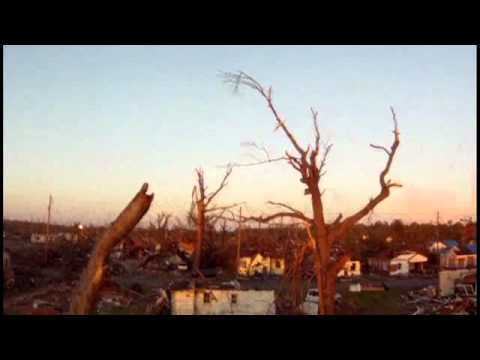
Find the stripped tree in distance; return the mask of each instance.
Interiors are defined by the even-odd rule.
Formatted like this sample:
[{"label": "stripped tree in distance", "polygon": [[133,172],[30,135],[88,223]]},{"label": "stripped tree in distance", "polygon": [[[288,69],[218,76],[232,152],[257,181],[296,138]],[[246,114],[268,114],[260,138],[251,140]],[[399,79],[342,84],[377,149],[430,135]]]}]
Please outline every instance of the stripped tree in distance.
[{"label": "stripped tree in distance", "polygon": [[305,224],[309,238],[309,244],[314,253],[316,278],[319,295],[318,314],[334,314],[335,310],[336,279],[338,272],[351,257],[345,254],[337,259],[332,257],[332,246],[343,241],[355,224],[368,214],[381,202],[389,196],[391,187],[401,187],[401,185],[385,179],[390,169],[395,154],[400,143],[398,126],[395,111],[391,108],[394,125],[394,140],[389,150],[385,147],[371,144],[373,148],[383,150],[387,155],[387,163],[379,175],[380,191],[376,196],[370,199],[368,203],[351,216],[344,218],[341,213],[332,223],[327,223],[324,216],[324,208],[319,184],[322,177],[325,173],[325,165],[328,154],[332,148],[332,144],[324,144],[320,147],[320,133],[318,125],[318,112],[311,108],[314,130],[314,146],[302,147],[288,127],[273,102],[272,93],[272,88],[265,89],[257,80],[242,71],[234,73],[224,73],[223,76],[226,83],[233,84],[236,91],[241,86],[246,86],[252,89],[262,96],[273,115],[276,123],[275,131],[281,129],[287,137],[294,148],[294,152],[286,151],[284,156],[273,159],[268,157],[266,161],[246,164],[236,164],[232,166],[249,166],[284,160],[300,174],[300,180],[305,186],[304,194],[310,196],[313,218],[308,217],[302,212],[286,204],[277,202],[268,202],[285,210],[263,217],[249,217],[245,219],[265,223],[284,216],[300,220]]},{"label": "stripped tree in distance", "polygon": [[196,226],[196,240],[193,267],[193,274],[200,274],[200,265],[202,244],[204,243],[205,235],[207,226],[214,226],[218,220],[222,219],[224,212],[240,204],[233,204],[226,206],[221,206],[213,205],[212,202],[221,191],[227,185],[227,181],[232,172],[232,167],[228,167],[226,172],[219,186],[214,192],[207,194],[207,186],[205,185],[205,181],[203,169],[196,169],[197,183],[193,188],[192,193],[192,204],[188,219]]}]

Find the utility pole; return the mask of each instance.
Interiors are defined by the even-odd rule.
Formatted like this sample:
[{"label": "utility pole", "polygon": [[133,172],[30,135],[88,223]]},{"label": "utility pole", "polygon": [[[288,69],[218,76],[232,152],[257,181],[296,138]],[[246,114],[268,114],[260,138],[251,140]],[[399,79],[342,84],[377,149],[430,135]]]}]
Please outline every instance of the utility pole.
[{"label": "utility pole", "polygon": [[437,223],[436,230],[436,250],[438,261],[438,271],[440,271],[441,264],[440,257],[440,250],[439,248],[440,240],[439,221],[440,217],[439,212],[437,209],[436,225]]},{"label": "utility pole", "polygon": [[53,199],[51,193],[49,196],[48,213],[46,231],[46,241],[45,246],[44,257],[45,263],[47,262],[48,244],[50,240],[50,226],[51,212],[51,208],[53,203]]},{"label": "utility pole", "polygon": [[242,222],[243,224],[242,217],[242,209],[240,206],[239,215],[239,227],[237,239],[237,245],[236,260],[235,265],[236,263],[235,276],[237,276],[239,268],[240,252],[241,243],[242,231]]}]

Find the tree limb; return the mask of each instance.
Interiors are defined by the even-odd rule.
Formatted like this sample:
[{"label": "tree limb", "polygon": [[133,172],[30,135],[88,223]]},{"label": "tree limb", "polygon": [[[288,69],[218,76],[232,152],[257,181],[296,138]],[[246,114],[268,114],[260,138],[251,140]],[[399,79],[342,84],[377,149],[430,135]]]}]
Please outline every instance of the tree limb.
[{"label": "tree limb", "polygon": [[301,214],[293,212],[280,212],[264,217],[263,216],[257,217],[252,216],[248,217],[242,217],[243,222],[254,221],[261,223],[267,223],[275,219],[283,217],[289,217],[298,219],[304,221],[302,222],[310,223],[313,221],[312,220]]},{"label": "tree limb", "polygon": [[273,114],[277,122],[277,126],[275,130],[278,128],[282,128],[282,129],[290,141],[297,151],[301,154],[306,153],[299,144],[293,135],[289,130],[281,118],[276,109],[272,101],[271,87],[267,93],[261,84],[256,80],[252,77],[242,71],[235,73],[223,73],[224,81],[227,83],[231,83],[235,85],[236,89],[238,89],[239,85],[242,84],[247,86],[255,90],[261,94],[267,102],[269,108]]},{"label": "tree limb", "polygon": [[225,187],[227,183],[226,182],[232,172],[232,167],[228,167],[225,175],[222,181],[217,190],[210,195],[208,197],[205,204],[205,206],[206,208],[209,204],[221,190]]},{"label": "tree limb", "polygon": [[394,124],[394,140],[391,149],[388,153],[388,158],[385,167],[380,174],[379,179],[381,187],[379,194],[368,202],[364,207],[354,214],[348,217],[342,222],[336,226],[335,230],[330,235],[330,241],[333,242],[336,238],[340,238],[346,234],[353,226],[356,223],[374,209],[378,204],[389,196],[391,187],[401,187],[402,185],[396,183],[392,183],[391,180],[385,181],[385,177],[389,171],[395,154],[400,143],[398,127],[396,116],[393,108],[390,108],[392,113]]},{"label": "tree limb", "polygon": [[207,213],[215,211],[222,210],[224,211],[240,205],[244,204],[244,202],[240,203],[236,203],[226,206],[217,207],[207,208],[205,211],[205,213]]},{"label": "tree limb", "polygon": [[300,211],[286,204],[277,202],[268,201],[267,203],[271,205],[283,207],[287,209],[293,211],[291,212],[297,213],[305,217],[306,219],[306,216]]},{"label": "tree limb", "polygon": [[269,160],[260,161],[249,163],[230,163],[225,166],[226,167],[245,167],[261,165],[279,161],[288,160],[287,158],[283,157],[277,157],[279,158],[267,159]]}]

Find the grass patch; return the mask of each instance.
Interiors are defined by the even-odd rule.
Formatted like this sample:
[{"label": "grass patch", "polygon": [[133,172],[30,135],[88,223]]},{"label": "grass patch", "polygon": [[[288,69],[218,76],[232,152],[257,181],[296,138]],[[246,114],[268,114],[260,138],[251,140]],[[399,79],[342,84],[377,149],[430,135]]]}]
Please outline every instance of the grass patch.
[{"label": "grass patch", "polygon": [[400,296],[404,291],[397,289],[392,289],[382,292],[365,292],[355,293],[349,292],[343,295],[342,304],[337,313],[348,315],[352,314],[373,315],[400,315],[406,313],[401,300]]},{"label": "grass patch", "polygon": [[98,315],[144,315],[145,313],[145,308],[140,306],[119,307],[117,306],[108,306],[96,311],[97,316]]}]

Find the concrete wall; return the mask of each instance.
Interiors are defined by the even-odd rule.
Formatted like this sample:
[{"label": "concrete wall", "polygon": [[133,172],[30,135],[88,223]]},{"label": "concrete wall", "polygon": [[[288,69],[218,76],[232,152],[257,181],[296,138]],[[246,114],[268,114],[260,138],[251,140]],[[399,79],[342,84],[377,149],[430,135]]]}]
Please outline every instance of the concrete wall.
[{"label": "concrete wall", "polygon": [[443,270],[439,272],[439,296],[446,296],[453,295],[455,290],[455,280],[460,279],[466,275],[472,274],[476,274],[476,269],[461,269],[457,270]]},{"label": "concrete wall", "polygon": [[[274,290],[253,290],[197,289],[194,297],[194,291],[191,289],[187,290],[176,291],[172,292],[172,315],[275,315],[274,294]],[[205,293],[209,293],[210,303],[205,303]],[[232,295],[236,295],[237,299],[236,303],[232,303]]]}]

